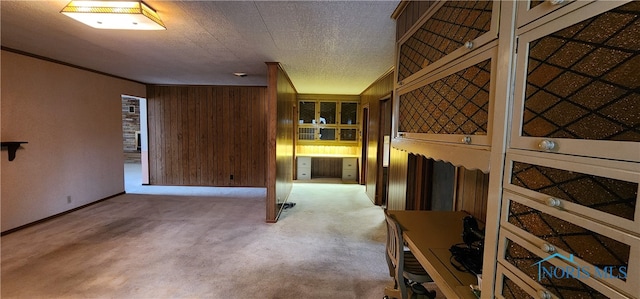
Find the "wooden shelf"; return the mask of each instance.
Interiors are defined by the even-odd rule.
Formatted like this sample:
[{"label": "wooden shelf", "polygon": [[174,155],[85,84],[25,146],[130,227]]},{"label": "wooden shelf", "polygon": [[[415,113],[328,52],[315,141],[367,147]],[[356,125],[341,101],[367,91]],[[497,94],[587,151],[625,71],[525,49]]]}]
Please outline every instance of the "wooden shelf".
[{"label": "wooden shelf", "polygon": [[22,144],[26,144],[29,142],[21,141],[10,141],[8,142],[0,142],[2,148],[7,147],[8,151],[8,160],[12,162],[15,158],[17,149],[21,147]]}]

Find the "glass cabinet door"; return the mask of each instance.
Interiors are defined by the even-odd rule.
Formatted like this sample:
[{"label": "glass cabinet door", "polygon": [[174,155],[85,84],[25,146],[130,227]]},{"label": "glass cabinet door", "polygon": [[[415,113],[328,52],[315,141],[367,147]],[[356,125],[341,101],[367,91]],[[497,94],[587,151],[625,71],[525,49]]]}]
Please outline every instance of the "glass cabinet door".
[{"label": "glass cabinet door", "polygon": [[310,124],[315,123],[316,109],[316,103],[307,101],[305,102],[301,101],[299,104],[299,123],[302,124]]},{"label": "glass cabinet door", "polygon": [[340,123],[344,125],[348,125],[357,124],[357,110],[358,104],[356,103],[341,103],[340,122]]},{"label": "glass cabinet door", "polygon": [[304,100],[300,99],[298,107],[298,119],[297,140],[307,144],[311,144],[315,142],[320,142],[324,144],[338,143],[342,142],[353,143],[357,142],[358,122],[358,102],[353,100],[329,99],[331,100],[314,99]]},{"label": "glass cabinet door", "polygon": [[640,14],[639,2],[603,1],[590,4],[583,9],[562,16],[544,25],[521,34],[518,40],[518,50],[513,124],[511,147],[532,150],[640,162],[640,115],[638,111],[640,54],[637,36],[630,32],[636,32],[639,26],[635,16]]},{"label": "glass cabinet door", "polygon": [[319,124],[335,124],[336,122],[337,106],[335,102],[320,102],[320,111]]},{"label": "glass cabinet door", "polygon": [[355,129],[348,129],[342,128],[344,129],[340,129],[340,140],[343,141],[357,141],[357,130]]},{"label": "glass cabinet door", "polygon": [[319,135],[319,139],[322,140],[326,140],[331,141],[336,139],[336,135],[335,133],[336,129],[332,128],[320,128],[319,131],[320,131]]}]

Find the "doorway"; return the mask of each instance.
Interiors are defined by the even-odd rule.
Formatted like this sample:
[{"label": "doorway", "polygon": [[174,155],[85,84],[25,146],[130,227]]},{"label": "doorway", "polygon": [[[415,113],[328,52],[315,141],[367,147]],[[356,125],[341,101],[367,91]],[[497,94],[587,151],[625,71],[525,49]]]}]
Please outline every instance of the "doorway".
[{"label": "doorway", "polygon": [[147,118],[147,102],[145,98],[126,95],[121,95],[122,107],[123,150],[125,158],[124,172],[125,174],[125,192],[129,192],[133,188],[143,185],[149,185],[148,139]]},{"label": "doorway", "polygon": [[390,150],[392,126],[392,121],[393,107],[392,96],[391,94],[380,99],[379,122],[380,128],[378,133],[377,160],[378,175],[377,176],[377,186],[380,186],[376,190],[376,203],[386,208],[388,196],[388,187],[389,183],[388,176],[389,168]]}]

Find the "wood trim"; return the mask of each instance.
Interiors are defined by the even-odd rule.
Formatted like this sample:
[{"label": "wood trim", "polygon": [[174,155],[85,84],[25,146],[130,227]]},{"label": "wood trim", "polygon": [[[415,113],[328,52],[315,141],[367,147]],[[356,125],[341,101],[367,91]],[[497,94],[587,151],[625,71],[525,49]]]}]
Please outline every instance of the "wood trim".
[{"label": "wood trim", "polygon": [[266,149],[267,153],[266,166],[266,184],[267,188],[266,209],[266,222],[273,222],[277,221],[276,190],[276,178],[277,174],[276,169],[276,148],[277,126],[277,83],[279,63],[275,62],[267,62],[267,95],[266,99],[267,129],[267,136]]},{"label": "wood trim", "polygon": [[399,18],[400,14],[402,14],[407,6],[410,2],[409,0],[401,0],[397,7],[396,8],[393,12],[390,17],[395,20],[396,20]]},{"label": "wood trim", "polygon": [[127,193],[123,191],[115,194],[95,201],[63,212],[41,219],[24,225],[1,232],[0,236],[4,236],[26,228],[52,220],[59,217],[88,207],[102,202],[116,197]]},{"label": "wood trim", "polygon": [[115,75],[103,72],[88,68],[65,62],[57,60],[43,56],[27,52],[11,48],[5,46],[1,46],[0,49],[4,51],[10,52],[21,55],[54,63],[70,67],[77,69],[94,73],[114,78],[129,81],[134,83],[143,84],[150,84],[144,82],[122,77]]}]

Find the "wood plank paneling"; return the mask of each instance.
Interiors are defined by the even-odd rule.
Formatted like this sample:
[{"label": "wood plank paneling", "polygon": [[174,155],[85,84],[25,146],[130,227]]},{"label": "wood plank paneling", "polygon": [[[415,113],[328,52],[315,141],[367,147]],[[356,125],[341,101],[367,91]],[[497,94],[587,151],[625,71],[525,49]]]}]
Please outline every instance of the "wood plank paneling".
[{"label": "wood plank paneling", "polygon": [[456,198],[456,210],[460,210],[465,211],[484,222],[486,222],[486,213],[488,197],[489,175],[477,170],[468,170],[462,167],[458,167],[457,175]]},{"label": "wood plank paneling", "polygon": [[396,19],[396,41],[401,40],[404,36],[413,26],[420,18],[436,1],[409,1],[404,8],[404,9]]},{"label": "wood plank paneling", "polygon": [[387,209],[392,210],[404,210],[406,205],[407,183],[408,157],[408,153],[394,148],[392,146],[390,153],[389,183]]},{"label": "wood plank paneling", "polygon": [[265,171],[266,155],[264,147],[266,135],[265,108],[266,87],[222,86],[160,86],[148,85],[147,90],[149,133],[150,185],[223,186],[249,186],[262,187],[266,186],[266,175]]},{"label": "wood plank paneling", "polygon": [[266,109],[265,117],[267,125],[267,137],[265,147],[268,159],[266,164],[267,182],[266,222],[277,222],[282,205],[287,199],[291,191],[293,184],[294,145],[294,123],[296,118],[293,114],[293,108],[296,103],[297,92],[286,73],[277,62],[268,62],[268,85],[265,97]]},{"label": "wood plank paneling", "polygon": [[313,157],[311,161],[311,178],[342,178],[342,173],[343,159],[341,158]]},{"label": "wood plank paneling", "polygon": [[375,195],[378,187],[382,182],[382,174],[378,167],[378,148],[379,144],[378,140],[380,129],[380,122],[379,118],[380,112],[380,101],[391,93],[393,89],[394,73],[390,70],[365,90],[361,95],[361,106],[368,104],[369,112],[368,134],[369,140],[361,146],[368,146],[367,153],[367,157],[361,157],[361,160],[366,161],[367,165],[367,171],[365,180],[366,192],[367,196],[377,205],[381,205],[381,198]]}]

